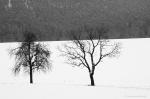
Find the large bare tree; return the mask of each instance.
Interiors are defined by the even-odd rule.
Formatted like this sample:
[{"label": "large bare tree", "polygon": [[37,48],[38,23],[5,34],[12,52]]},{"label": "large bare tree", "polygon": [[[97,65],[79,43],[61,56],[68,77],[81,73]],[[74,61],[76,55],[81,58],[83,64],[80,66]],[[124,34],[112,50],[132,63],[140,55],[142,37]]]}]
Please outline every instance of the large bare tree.
[{"label": "large bare tree", "polygon": [[[72,36],[74,40],[73,40],[70,42],[64,44],[63,46],[64,47],[60,49],[60,46],[59,49],[62,53],[63,56],[67,57],[67,63],[72,65],[74,66],[78,66],[78,67],[82,66],[86,68],[88,68],[87,69],[89,73],[91,84],[91,86],[93,86],[95,85],[94,80],[94,73],[97,66],[99,66],[99,63],[102,62],[103,59],[107,57],[113,57],[117,56],[120,52],[120,43],[113,43],[109,41],[111,40],[104,39],[102,38],[107,37],[103,35],[108,32],[108,29],[104,27],[100,28],[93,28],[85,26],[78,31],[71,31]],[[81,40],[80,38],[85,35],[86,34],[88,35],[85,38],[89,40]],[[95,39],[96,38],[98,39]]]},{"label": "large bare tree", "polygon": [[13,71],[16,75],[17,74],[21,71],[22,68],[25,72],[29,73],[30,77],[30,82],[32,85],[33,81],[33,73],[36,71],[41,71],[46,72],[49,68],[50,70],[51,65],[49,59],[51,52],[47,49],[45,45],[40,43],[35,42],[36,38],[36,36],[32,33],[27,32],[26,34],[25,32],[24,39],[25,37],[24,42],[21,42],[19,46],[20,47],[15,48],[10,51],[10,54],[15,56],[16,62],[15,67],[14,65]]}]

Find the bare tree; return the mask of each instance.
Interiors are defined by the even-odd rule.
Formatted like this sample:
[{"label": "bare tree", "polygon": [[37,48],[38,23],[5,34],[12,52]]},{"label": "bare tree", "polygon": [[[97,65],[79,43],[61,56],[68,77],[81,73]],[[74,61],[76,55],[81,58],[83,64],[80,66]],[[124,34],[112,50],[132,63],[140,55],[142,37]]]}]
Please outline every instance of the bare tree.
[{"label": "bare tree", "polygon": [[[87,37],[85,37],[89,40],[81,40],[81,36],[78,31],[72,31],[73,38],[74,40],[68,43],[64,44],[63,48],[61,50],[59,47],[59,49],[62,53],[63,56],[67,57],[67,63],[72,65],[74,66],[78,66],[78,67],[82,66],[86,68],[88,70],[91,82],[91,86],[93,86],[95,85],[94,80],[94,75],[95,69],[104,58],[109,57],[114,57],[120,53],[120,43],[111,43],[109,40],[105,39],[101,39],[103,38],[102,35],[109,31],[105,28],[92,28],[85,26],[80,32],[80,34],[87,34]],[[74,35],[77,34],[79,35]],[[96,38],[98,39],[95,39]]]},{"label": "bare tree", "polygon": [[33,72],[37,71],[41,71],[46,72],[46,70],[50,69],[51,65],[49,59],[51,52],[47,49],[45,45],[40,43],[35,42],[36,38],[36,36],[32,33],[27,33],[29,32],[25,33],[24,38],[25,38],[23,43],[22,41],[20,45],[20,46],[11,50],[10,53],[11,55],[15,55],[16,63],[13,69],[13,72],[16,74],[18,74],[22,68],[25,72],[29,73],[30,77],[30,82],[32,85],[33,81]]}]

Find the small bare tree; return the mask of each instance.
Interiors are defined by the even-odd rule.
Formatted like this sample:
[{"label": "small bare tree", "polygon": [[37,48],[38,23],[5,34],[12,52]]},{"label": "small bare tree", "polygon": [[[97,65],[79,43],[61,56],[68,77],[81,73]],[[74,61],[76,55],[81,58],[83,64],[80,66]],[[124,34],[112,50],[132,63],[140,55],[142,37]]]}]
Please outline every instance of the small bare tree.
[{"label": "small bare tree", "polygon": [[15,56],[16,62],[15,67],[14,65],[13,72],[16,74],[18,74],[22,68],[25,72],[29,73],[30,77],[30,82],[32,85],[33,81],[33,72],[38,71],[42,71],[46,72],[47,69],[50,69],[51,65],[49,59],[50,55],[50,51],[46,48],[46,46],[40,43],[35,42],[36,38],[36,36],[32,33],[27,33],[29,32],[25,33],[24,38],[25,38],[23,43],[22,41],[20,45],[20,46],[11,50],[10,53],[10,54]]},{"label": "small bare tree", "polygon": [[[102,60],[107,57],[114,57],[120,53],[120,44],[118,43],[111,43],[109,40],[105,39],[101,39],[103,38],[102,35],[109,31],[105,28],[94,28],[84,27],[80,32],[80,33],[77,31],[72,31],[73,38],[74,40],[68,43],[64,44],[63,48],[61,50],[59,47],[59,49],[63,56],[67,57],[67,63],[72,65],[74,66],[78,66],[78,67],[82,66],[84,67],[88,70],[91,82],[91,86],[93,86],[95,85],[94,80],[94,75],[95,69]],[[74,35],[76,34],[87,34],[87,37],[85,37],[89,40],[81,40],[81,35]],[[98,39],[95,39],[96,38]]]}]

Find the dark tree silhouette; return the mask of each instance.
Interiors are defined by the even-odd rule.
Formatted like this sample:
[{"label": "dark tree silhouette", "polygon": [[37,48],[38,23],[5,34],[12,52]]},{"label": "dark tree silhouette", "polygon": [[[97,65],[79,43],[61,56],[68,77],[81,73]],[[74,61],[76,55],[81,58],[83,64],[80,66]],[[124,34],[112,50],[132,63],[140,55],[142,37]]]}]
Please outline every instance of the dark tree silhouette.
[{"label": "dark tree silhouette", "polygon": [[24,34],[24,42],[21,42],[20,46],[16,48],[11,50],[10,53],[11,55],[15,55],[16,63],[13,69],[13,72],[16,74],[18,74],[22,68],[25,72],[29,73],[30,77],[30,82],[32,85],[33,81],[33,73],[36,71],[41,71],[46,72],[49,68],[50,70],[51,65],[49,59],[51,52],[47,49],[45,45],[40,43],[35,42],[36,40],[36,36],[32,33],[27,32],[27,33]]},{"label": "dark tree silhouette", "polygon": [[[80,29],[80,34],[79,31],[72,31],[73,38],[74,40],[65,44],[64,44],[63,48],[59,49],[63,56],[67,57],[67,63],[72,65],[74,66],[78,66],[78,67],[82,66],[88,69],[89,74],[91,82],[91,86],[93,86],[95,85],[94,80],[94,73],[97,66],[100,66],[98,65],[104,58],[109,57],[114,57],[120,53],[120,43],[113,43],[106,39],[102,39],[105,33],[109,31],[105,28],[92,28],[85,26],[81,31]],[[81,40],[80,38],[81,36],[83,34],[87,34],[87,36],[88,40]],[[93,40],[95,39],[93,38],[99,38],[97,39]]]}]

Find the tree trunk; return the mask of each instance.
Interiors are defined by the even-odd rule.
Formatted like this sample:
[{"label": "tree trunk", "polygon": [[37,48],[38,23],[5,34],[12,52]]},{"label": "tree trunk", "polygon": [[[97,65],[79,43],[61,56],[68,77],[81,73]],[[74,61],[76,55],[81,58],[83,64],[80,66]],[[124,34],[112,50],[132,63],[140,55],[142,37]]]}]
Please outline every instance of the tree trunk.
[{"label": "tree trunk", "polygon": [[90,74],[91,86],[95,86],[93,74]]},{"label": "tree trunk", "polygon": [[31,60],[32,60],[30,56],[31,52],[30,53],[31,46],[31,42],[29,42],[28,48],[29,46],[28,50],[29,52],[28,56],[29,54],[29,64],[30,68],[29,66],[30,72],[30,84],[33,84],[33,73]]},{"label": "tree trunk", "polygon": [[30,84],[33,84],[33,75],[32,66],[30,66]]}]

